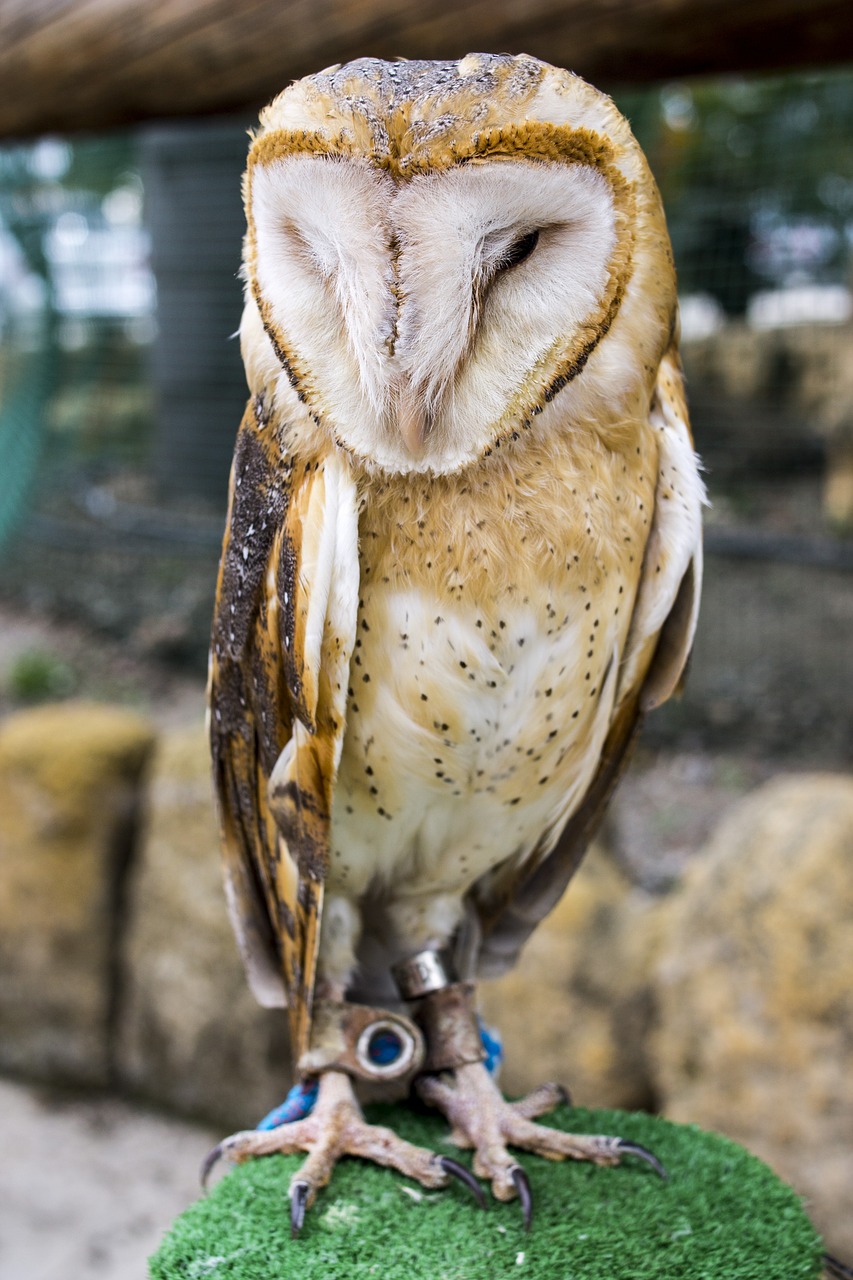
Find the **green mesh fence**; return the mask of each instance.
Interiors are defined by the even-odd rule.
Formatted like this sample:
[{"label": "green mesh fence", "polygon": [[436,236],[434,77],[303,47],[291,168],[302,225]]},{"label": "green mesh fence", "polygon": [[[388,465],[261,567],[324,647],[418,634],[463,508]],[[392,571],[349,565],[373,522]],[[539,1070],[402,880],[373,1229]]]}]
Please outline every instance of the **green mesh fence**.
[{"label": "green mesh fence", "polygon": [[[240,318],[241,175],[250,120],[168,126],[0,150],[0,599],[50,617],[63,615],[130,643],[154,633],[172,638],[162,651],[202,672],[231,445],[246,392],[234,333]],[[709,517],[706,602],[686,701],[653,721],[655,734],[695,732],[705,741],[754,741],[776,753],[812,745],[827,761],[853,758],[853,669],[847,628],[853,621],[853,374],[850,266],[853,241],[853,72],[681,83],[615,94],[645,148],[664,197],[679,271],[684,353],[694,428],[714,505]]]}]

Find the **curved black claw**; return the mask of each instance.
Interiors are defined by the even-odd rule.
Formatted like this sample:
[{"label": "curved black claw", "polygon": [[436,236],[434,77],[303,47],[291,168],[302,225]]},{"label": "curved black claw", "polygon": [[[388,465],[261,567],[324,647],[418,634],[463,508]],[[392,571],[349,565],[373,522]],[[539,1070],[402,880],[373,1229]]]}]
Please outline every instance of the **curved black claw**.
[{"label": "curved black claw", "polygon": [[568,1107],[572,1107],[572,1097],[569,1089],[560,1083],[556,1081],[556,1087],[559,1092],[560,1104]]},{"label": "curved black claw", "polygon": [[517,1192],[523,1213],[525,1231],[530,1231],[533,1217],[533,1198],[528,1176],[525,1170],[519,1166],[515,1166],[510,1173]]},{"label": "curved black claw", "polygon": [[829,1275],[837,1280],[853,1280],[853,1270],[828,1253],[824,1253],[823,1258],[824,1266]]},{"label": "curved black claw", "polygon": [[462,1182],[472,1193],[481,1209],[487,1209],[487,1201],[481,1185],[470,1171],[461,1164],[450,1157],[442,1156],[439,1160],[440,1166],[444,1172]]},{"label": "curved black claw", "polygon": [[653,1153],[639,1144],[619,1140],[616,1149],[619,1154],[628,1154],[636,1156],[649,1164],[664,1182],[668,1179],[668,1174],[664,1167]]},{"label": "curved black claw", "polygon": [[299,1235],[303,1226],[310,1187],[308,1183],[300,1180],[293,1183],[289,1190],[291,1213],[291,1239],[296,1239]]},{"label": "curved black claw", "polygon": [[200,1180],[202,1188],[206,1189],[208,1177],[211,1171],[222,1155],[224,1144],[220,1142],[206,1155],[200,1168]]}]

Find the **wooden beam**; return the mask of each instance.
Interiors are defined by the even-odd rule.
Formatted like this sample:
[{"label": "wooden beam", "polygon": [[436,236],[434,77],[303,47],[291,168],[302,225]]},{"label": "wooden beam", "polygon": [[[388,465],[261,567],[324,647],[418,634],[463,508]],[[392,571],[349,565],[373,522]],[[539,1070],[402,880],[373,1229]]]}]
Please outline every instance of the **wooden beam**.
[{"label": "wooden beam", "polygon": [[269,0],[0,0],[0,137],[29,136],[48,131],[95,130],[159,118],[255,110],[294,78],[358,56],[452,58],[472,50],[527,52],[575,70],[602,87],[711,73],[775,70],[853,61],[853,27],[848,0]]}]

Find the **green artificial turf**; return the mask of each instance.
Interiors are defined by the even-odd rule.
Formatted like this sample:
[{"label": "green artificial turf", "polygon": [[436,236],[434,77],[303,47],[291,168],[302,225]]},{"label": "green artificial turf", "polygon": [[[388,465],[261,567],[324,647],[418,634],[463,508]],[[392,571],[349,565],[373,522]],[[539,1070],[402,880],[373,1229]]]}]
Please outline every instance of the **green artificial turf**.
[{"label": "green artificial turf", "polygon": [[[642,1114],[562,1108],[547,1119],[549,1125],[579,1132],[610,1132],[653,1149],[669,1171],[669,1180],[663,1183],[647,1165],[629,1157],[616,1169],[569,1161],[557,1164],[520,1153],[534,1192],[535,1215],[531,1233],[524,1232],[519,1205],[493,1202],[483,1213],[462,1185],[430,1193],[395,1173],[355,1159],[345,1159],[307,1217],[301,1237],[293,1243],[289,1234],[288,1180],[302,1158],[271,1156],[236,1167],[177,1220],[150,1263],[151,1280],[278,1280],[279,1276],[302,1280],[496,1280],[748,1280],[815,1280],[821,1273],[821,1243],[796,1194],[759,1160],[726,1138]],[[401,1107],[372,1107],[367,1117],[393,1126],[402,1136],[443,1153],[469,1158],[447,1144],[447,1127],[442,1118]]]}]

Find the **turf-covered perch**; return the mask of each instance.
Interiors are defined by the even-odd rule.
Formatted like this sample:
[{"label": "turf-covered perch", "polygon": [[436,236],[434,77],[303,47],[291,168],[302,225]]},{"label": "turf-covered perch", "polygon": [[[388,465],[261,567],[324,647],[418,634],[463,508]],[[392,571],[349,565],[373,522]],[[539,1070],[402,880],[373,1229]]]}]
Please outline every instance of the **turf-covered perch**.
[{"label": "turf-covered perch", "polygon": [[[150,1280],[363,1280],[496,1280],[502,1276],[522,1280],[817,1280],[822,1270],[822,1245],[795,1192],[754,1156],[724,1137],[642,1114],[560,1108],[548,1123],[578,1132],[615,1132],[654,1151],[670,1173],[663,1183],[649,1167],[629,1158],[617,1169],[570,1162],[554,1164],[520,1154],[535,1193],[535,1217],[530,1234],[525,1233],[518,1203],[491,1204],[482,1212],[460,1184],[431,1194],[395,1173],[357,1160],[343,1160],[308,1216],[300,1240],[290,1241],[287,1182],[303,1157],[271,1156],[237,1167],[178,1219],[150,1263]],[[442,1119],[405,1108],[377,1106],[366,1110],[377,1123],[391,1124],[400,1135],[443,1153],[457,1152],[447,1144],[447,1125]]]}]

